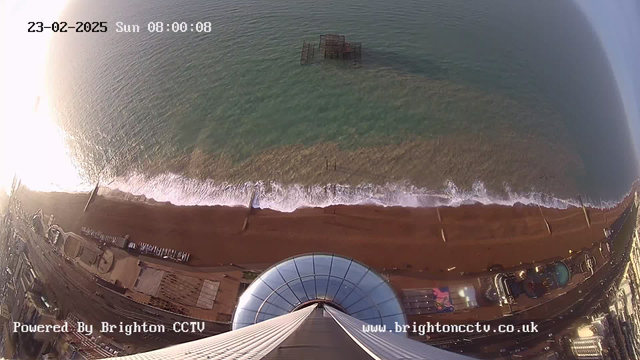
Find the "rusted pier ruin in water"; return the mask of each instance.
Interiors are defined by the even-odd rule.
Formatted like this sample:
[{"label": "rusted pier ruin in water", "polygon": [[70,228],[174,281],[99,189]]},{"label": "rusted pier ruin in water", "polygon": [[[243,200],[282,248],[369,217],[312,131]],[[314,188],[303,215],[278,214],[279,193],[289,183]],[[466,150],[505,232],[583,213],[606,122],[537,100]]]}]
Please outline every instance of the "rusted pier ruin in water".
[{"label": "rusted pier ruin in water", "polygon": [[[351,60],[354,66],[361,65],[362,51],[361,43],[351,42],[346,42],[344,35],[328,34],[324,35],[320,35],[319,50],[324,59]],[[311,63],[315,62],[315,44],[304,41],[301,52],[301,65],[311,64]]]},{"label": "rusted pier ruin in water", "polygon": [[303,44],[301,53],[301,57],[300,61],[301,65],[309,64],[313,62],[315,55],[315,45],[304,41]]}]

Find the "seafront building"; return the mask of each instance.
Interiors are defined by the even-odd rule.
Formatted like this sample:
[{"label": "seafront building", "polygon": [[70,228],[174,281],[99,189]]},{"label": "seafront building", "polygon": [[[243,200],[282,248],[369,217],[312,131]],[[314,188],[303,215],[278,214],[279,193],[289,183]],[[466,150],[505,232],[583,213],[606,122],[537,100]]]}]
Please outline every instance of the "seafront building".
[{"label": "seafront building", "polygon": [[590,336],[592,337],[578,338],[571,341],[571,347],[572,353],[575,358],[582,359],[591,359],[595,360],[604,359],[603,352],[602,341],[602,337],[598,336]]}]

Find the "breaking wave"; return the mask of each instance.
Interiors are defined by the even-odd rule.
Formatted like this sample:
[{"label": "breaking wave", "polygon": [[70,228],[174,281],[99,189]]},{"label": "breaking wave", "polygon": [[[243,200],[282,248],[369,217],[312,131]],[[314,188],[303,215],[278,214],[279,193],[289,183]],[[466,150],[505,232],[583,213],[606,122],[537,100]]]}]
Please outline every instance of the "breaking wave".
[{"label": "breaking wave", "polygon": [[[174,174],[165,174],[149,178],[137,173],[129,177],[117,179],[100,188],[99,195],[146,201],[168,202],[175,205],[226,206],[247,206],[254,191],[253,207],[266,208],[284,212],[291,212],[299,208],[312,207],[325,207],[333,205],[365,205],[415,207],[457,206],[476,203],[485,204],[513,205],[517,203],[563,209],[572,206],[579,206],[578,199],[561,199],[538,192],[518,193],[513,191],[505,184],[502,195],[489,191],[482,182],[476,182],[470,190],[462,190],[451,181],[447,181],[441,189],[424,189],[409,184],[389,183],[383,185],[363,184],[356,186],[333,184],[306,186],[294,184],[286,185],[275,182],[246,182],[242,184],[234,184],[215,182],[211,180],[201,181]],[[585,198],[584,205],[609,208],[620,201],[593,204]]]}]

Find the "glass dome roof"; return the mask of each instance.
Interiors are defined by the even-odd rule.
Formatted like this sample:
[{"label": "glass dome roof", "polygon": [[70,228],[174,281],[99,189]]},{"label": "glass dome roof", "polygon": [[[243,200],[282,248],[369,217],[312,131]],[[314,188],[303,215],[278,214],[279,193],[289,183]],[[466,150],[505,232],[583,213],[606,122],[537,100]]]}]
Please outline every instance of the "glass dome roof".
[{"label": "glass dome roof", "polygon": [[558,281],[558,286],[562,287],[566,286],[569,282],[571,275],[567,266],[563,263],[560,262],[554,265],[554,273],[556,277],[557,283]]},{"label": "glass dome roof", "polygon": [[306,304],[317,302],[325,302],[349,315],[367,323],[377,325],[386,325],[388,330],[395,329],[395,324],[406,325],[406,319],[395,293],[386,281],[373,270],[352,259],[330,254],[305,254],[286,259],[263,272],[247,289],[241,296],[234,314],[232,328],[236,330],[275,317],[289,313]]}]

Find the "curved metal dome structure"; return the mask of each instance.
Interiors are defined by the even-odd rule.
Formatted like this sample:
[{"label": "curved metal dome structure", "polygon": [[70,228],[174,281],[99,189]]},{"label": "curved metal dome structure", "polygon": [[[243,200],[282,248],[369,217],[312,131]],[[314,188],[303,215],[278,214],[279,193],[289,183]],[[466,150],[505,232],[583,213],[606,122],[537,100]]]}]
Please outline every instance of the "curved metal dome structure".
[{"label": "curved metal dome structure", "polygon": [[377,360],[381,359],[396,360],[411,359],[434,360],[462,360],[470,358],[425,344],[411,339],[386,332],[365,332],[366,323],[352,317],[330,306],[321,307],[316,303],[302,309],[237,330],[198,340],[144,353],[118,358],[132,360],[142,359],[147,360],[160,360],[213,359],[217,360],[244,359],[262,360],[321,359]]},{"label": "curved metal dome structure", "polygon": [[232,328],[235,330],[286,314],[314,303],[325,303],[355,318],[372,325],[386,325],[387,330],[394,331],[396,323],[400,325],[406,324],[406,318],[396,294],[387,281],[372,269],[352,259],[336,255],[314,253],[301,255],[286,259],[263,272],[247,289],[240,298],[233,317]]}]

